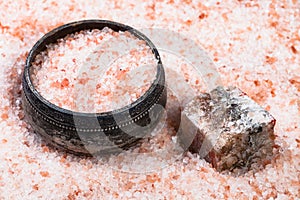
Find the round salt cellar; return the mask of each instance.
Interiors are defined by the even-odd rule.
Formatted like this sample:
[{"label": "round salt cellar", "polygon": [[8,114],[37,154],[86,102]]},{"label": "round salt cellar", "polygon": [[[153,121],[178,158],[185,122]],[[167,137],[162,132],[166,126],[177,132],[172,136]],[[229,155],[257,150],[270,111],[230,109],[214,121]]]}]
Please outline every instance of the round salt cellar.
[{"label": "round salt cellar", "polygon": [[[22,93],[22,102],[26,119],[36,133],[40,134],[46,142],[53,146],[75,154],[94,156],[113,153],[122,151],[134,146],[140,139],[150,134],[157,124],[163,114],[166,103],[166,99],[165,74],[158,51],[151,41],[145,35],[133,28],[119,23],[105,20],[84,20],[63,25],[51,31],[41,38],[33,47],[29,53],[27,58],[22,81],[23,90]],[[53,44],[71,34],[75,34],[81,31],[90,30],[102,30],[108,28],[116,32],[128,32],[138,39],[146,44],[151,50],[156,60],[156,74],[150,86],[135,100],[121,107],[113,110],[101,112],[83,112],[62,107],[50,101],[37,90],[34,80],[35,71],[33,63],[36,61],[37,56],[46,51],[48,46]]]}]

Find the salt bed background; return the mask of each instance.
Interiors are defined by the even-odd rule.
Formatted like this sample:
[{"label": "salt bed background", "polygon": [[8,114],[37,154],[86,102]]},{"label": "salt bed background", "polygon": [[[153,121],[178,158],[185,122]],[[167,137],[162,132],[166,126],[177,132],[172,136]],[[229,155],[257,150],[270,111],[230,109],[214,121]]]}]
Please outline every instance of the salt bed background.
[{"label": "salt bed background", "polygon": [[[172,199],[295,199],[300,198],[300,116],[300,54],[300,24],[299,1],[224,1],[220,2],[212,0],[205,3],[190,0],[180,1],[116,1],[66,0],[62,2],[54,1],[11,1],[5,0],[0,2],[0,83],[1,87],[0,110],[1,121],[0,148],[0,199]],[[20,77],[26,55],[34,43],[45,33],[58,26],[71,21],[89,18],[97,18],[115,20],[138,28],[153,27],[167,29],[183,34],[193,39],[206,50],[215,63],[223,79],[226,83],[238,86],[270,112],[277,120],[276,130],[278,150],[271,163],[262,170],[248,173],[238,177],[217,173],[208,163],[193,156],[187,156],[155,172],[138,174],[126,173],[114,169],[104,162],[95,163],[90,160],[58,152],[44,145],[37,136],[28,130],[23,120],[19,96]],[[194,80],[187,72],[188,80]]]}]

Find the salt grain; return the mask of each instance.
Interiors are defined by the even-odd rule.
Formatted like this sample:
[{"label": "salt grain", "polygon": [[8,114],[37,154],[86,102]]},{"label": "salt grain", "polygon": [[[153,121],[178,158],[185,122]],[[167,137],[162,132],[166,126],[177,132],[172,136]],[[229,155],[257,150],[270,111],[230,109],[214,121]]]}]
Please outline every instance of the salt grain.
[{"label": "salt grain", "polygon": [[[220,199],[224,198],[233,199],[299,199],[299,174],[300,148],[287,149],[300,137],[299,121],[300,117],[297,106],[290,106],[288,102],[299,99],[299,93],[295,86],[289,82],[295,74],[299,74],[299,54],[292,53],[289,42],[298,43],[295,47],[299,47],[300,26],[299,21],[299,1],[252,1],[259,7],[246,7],[247,1],[209,1],[209,8],[199,2],[191,1],[162,1],[158,2],[146,1],[96,1],[71,0],[59,1],[39,1],[29,0],[16,3],[9,1],[1,1],[0,24],[0,86],[1,95],[0,100],[1,114],[8,110],[9,119],[0,121],[0,140],[7,139],[6,143],[0,145],[0,199],[71,199],[124,199],[125,195],[132,196],[138,190],[145,199]],[[11,103],[11,91],[20,77],[16,76],[11,77],[14,68],[23,69],[26,58],[22,55],[19,64],[15,64],[19,56],[26,53],[40,37],[53,28],[71,21],[89,18],[103,18],[121,22],[137,27],[158,27],[184,34],[198,43],[213,57],[218,59],[216,64],[223,80],[230,85],[236,85],[248,94],[262,106],[269,106],[269,111],[276,119],[282,131],[275,129],[276,144],[280,145],[281,153],[275,152],[275,157],[266,168],[254,173],[249,172],[241,177],[235,177],[218,173],[204,160],[196,159],[184,166],[180,158],[154,173],[162,179],[153,188],[151,183],[146,181],[146,174],[135,174],[120,172],[104,161],[94,160],[91,168],[85,167],[85,163],[79,162],[85,158],[66,155],[50,147],[48,152],[43,152],[41,139],[24,126],[18,126],[21,121],[13,111],[23,112]],[[150,140],[144,142],[141,148],[149,146],[148,151],[161,147],[162,140],[166,146],[172,143],[171,136],[177,134],[172,125]],[[181,72],[178,63],[182,63],[182,59],[169,55],[163,56],[160,50],[167,73],[172,69]],[[271,97],[269,87],[254,85],[253,80],[271,80],[276,91],[276,97]],[[177,113],[180,108],[174,96],[168,96],[168,113]],[[270,51],[279,53],[278,61],[271,65],[264,64],[265,57]],[[18,163],[23,167],[12,175],[9,170],[12,163]],[[191,70],[186,70],[188,80],[202,80]],[[167,74],[169,86],[178,82],[179,78],[172,74]],[[38,171],[48,171],[52,178],[42,178]],[[185,87],[177,83],[180,92],[174,94],[186,95]],[[136,187],[124,189],[129,182],[137,183]],[[278,21],[277,27],[268,26],[270,20]],[[151,162],[141,162],[137,168],[151,165]],[[204,11],[208,16],[201,20],[197,17]],[[194,22],[189,26],[184,23],[188,18]],[[39,189],[34,192],[32,187],[39,184]],[[29,147],[22,143],[24,137],[28,143]],[[202,166],[199,171],[195,169],[198,164]],[[265,186],[267,182],[271,184],[271,188]],[[295,22],[289,22],[292,15]],[[258,98],[260,93],[266,98]],[[21,99],[15,90],[16,98]],[[60,160],[65,157],[64,165]],[[253,30],[247,30],[248,25]],[[191,86],[196,81],[190,81]],[[225,190],[229,185],[231,190]],[[183,47],[183,51],[190,47]],[[72,188],[72,184],[79,187]],[[179,177],[173,180],[174,175]]]}]

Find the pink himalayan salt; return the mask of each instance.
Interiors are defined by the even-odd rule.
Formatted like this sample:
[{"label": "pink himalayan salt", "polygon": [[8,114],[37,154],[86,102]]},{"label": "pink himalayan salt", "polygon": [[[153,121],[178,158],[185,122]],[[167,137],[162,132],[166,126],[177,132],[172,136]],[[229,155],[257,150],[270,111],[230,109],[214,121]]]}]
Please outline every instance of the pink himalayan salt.
[{"label": "pink himalayan salt", "polygon": [[[46,50],[38,55],[32,64],[33,72],[31,77],[34,85],[38,92],[46,99],[57,106],[74,111],[83,112],[103,112],[117,109],[132,103],[148,90],[155,78],[157,61],[154,56],[150,48],[144,41],[140,40],[128,32],[116,32],[107,27],[102,30],[84,30],[77,33],[68,35],[64,39],[59,39],[57,43],[48,45]],[[106,60],[102,61],[101,59],[108,59],[109,63],[105,63]],[[124,48],[126,52],[123,52]]]}]

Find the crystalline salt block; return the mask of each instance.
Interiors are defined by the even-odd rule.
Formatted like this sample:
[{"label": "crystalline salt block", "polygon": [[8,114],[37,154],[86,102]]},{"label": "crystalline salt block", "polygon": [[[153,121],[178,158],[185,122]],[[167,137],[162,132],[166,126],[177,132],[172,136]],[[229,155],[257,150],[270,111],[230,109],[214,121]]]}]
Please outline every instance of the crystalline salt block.
[{"label": "crystalline salt block", "polygon": [[270,114],[238,88],[234,87],[226,88],[220,86],[208,93],[204,93],[196,97],[190,102],[186,106],[182,112],[179,138],[182,145],[194,153],[199,153],[201,157],[208,161],[219,171],[227,170],[232,171],[239,168],[244,169],[250,169],[252,164],[264,164],[272,155],[275,137],[274,132],[274,128],[276,121]]}]

